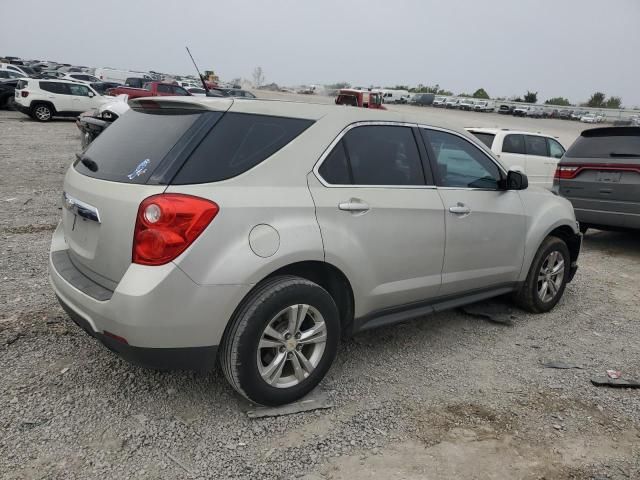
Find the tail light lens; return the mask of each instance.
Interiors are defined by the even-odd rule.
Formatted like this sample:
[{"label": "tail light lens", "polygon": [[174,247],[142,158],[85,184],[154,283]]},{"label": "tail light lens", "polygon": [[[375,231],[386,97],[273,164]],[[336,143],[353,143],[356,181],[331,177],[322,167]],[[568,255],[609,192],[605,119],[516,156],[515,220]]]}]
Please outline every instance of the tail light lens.
[{"label": "tail light lens", "polygon": [[212,201],[197,197],[181,194],[161,194],[149,197],[142,201],[138,210],[134,235],[132,261],[137,264],[150,265],[163,265],[173,260],[183,252],[204,230],[218,213],[219,209],[218,205]]},{"label": "tail light lens", "polygon": [[23,91],[25,90],[21,91],[21,97],[25,98],[28,97],[29,93],[28,91]]},{"label": "tail light lens", "polygon": [[579,172],[580,168],[579,166],[558,166],[555,173],[555,178],[560,179],[571,179],[576,177]]}]

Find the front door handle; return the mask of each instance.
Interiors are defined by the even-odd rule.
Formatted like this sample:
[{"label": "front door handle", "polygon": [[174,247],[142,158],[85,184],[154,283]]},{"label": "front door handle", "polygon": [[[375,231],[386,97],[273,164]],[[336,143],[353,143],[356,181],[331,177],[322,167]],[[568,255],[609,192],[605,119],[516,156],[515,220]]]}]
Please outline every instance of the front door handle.
[{"label": "front door handle", "polygon": [[462,203],[459,202],[456,206],[453,206],[449,208],[449,212],[459,215],[467,215],[471,213],[471,209],[467,206]]},{"label": "front door handle", "polygon": [[355,213],[368,211],[370,208],[368,204],[357,199],[351,199],[347,202],[341,202],[338,206],[339,210],[346,211],[355,212]]}]

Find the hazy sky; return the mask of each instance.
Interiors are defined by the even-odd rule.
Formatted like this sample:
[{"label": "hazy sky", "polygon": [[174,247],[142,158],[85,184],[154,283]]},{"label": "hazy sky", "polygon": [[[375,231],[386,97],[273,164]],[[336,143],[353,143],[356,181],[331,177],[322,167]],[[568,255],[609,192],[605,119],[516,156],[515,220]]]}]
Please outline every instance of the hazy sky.
[{"label": "hazy sky", "polygon": [[574,102],[585,101],[595,90],[622,97],[624,106],[640,105],[640,0],[353,0],[303,0],[239,1],[191,0],[180,2],[165,0],[111,0],[100,2],[69,0],[1,0],[0,54],[86,65],[161,71],[169,73],[186,74],[194,72],[183,46],[188,45],[202,69],[214,69],[223,79],[250,78],[255,65],[263,68],[267,81],[283,85],[318,84],[345,81],[358,85],[437,84],[458,94],[484,87],[491,96],[522,95],[527,89],[539,92],[539,100],[562,95]]}]

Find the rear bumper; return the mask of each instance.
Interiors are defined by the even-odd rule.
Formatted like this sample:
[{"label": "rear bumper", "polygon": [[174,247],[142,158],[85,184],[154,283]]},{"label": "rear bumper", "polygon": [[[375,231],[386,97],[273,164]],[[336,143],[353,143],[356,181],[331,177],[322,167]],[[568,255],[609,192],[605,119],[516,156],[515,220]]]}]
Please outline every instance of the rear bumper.
[{"label": "rear bumper", "polygon": [[[574,209],[576,218],[581,224],[596,227],[607,227],[621,229],[640,229],[640,213],[622,212],[616,210],[614,205],[610,205],[614,202],[602,202],[599,209],[589,209],[576,207],[573,201],[574,205]],[[640,205],[637,209],[640,210]]]},{"label": "rear bumper", "polygon": [[[71,262],[61,263],[57,257],[66,250],[58,248],[64,244],[63,230],[59,227],[54,234],[49,262],[50,282],[61,304],[73,320],[91,335],[124,358],[138,364],[160,368],[192,368],[201,369],[210,367],[211,363],[203,363],[215,358],[215,351],[221,340],[228,322],[237,306],[251,289],[251,285],[198,285],[173,263],[155,267],[132,264],[112,292],[85,276]],[[126,341],[117,341],[118,336]]]},{"label": "rear bumper", "polygon": [[72,320],[87,333],[99,341],[110,350],[132,364],[147,368],[166,370],[189,370],[206,371],[212,368],[215,364],[218,346],[211,346],[183,348],[150,348],[133,346],[106,335],[101,332],[95,332],[89,323],[62,300],[59,296],[58,299],[59,303]]},{"label": "rear bumper", "polygon": [[30,108],[23,105],[17,102],[15,102],[14,105],[15,109],[24,114],[29,115],[31,114]]}]

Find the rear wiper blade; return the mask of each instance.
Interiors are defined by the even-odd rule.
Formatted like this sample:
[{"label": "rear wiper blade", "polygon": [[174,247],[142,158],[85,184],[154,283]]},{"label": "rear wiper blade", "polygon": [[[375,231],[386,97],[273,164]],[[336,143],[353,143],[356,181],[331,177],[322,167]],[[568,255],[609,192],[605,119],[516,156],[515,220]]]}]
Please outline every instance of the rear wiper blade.
[{"label": "rear wiper blade", "polygon": [[618,158],[633,158],[640,157],[640,153],[624,153],[612,152],[608,155],[611,157]]},{"label": "rear wiper blade", "polygon": [[97,172],[98,171],[98,167],[97,163],[88,157],[84,156],[82,156],[76,153],[76,156],[79,161],[87,168],[91,171],[93,172]]}]

